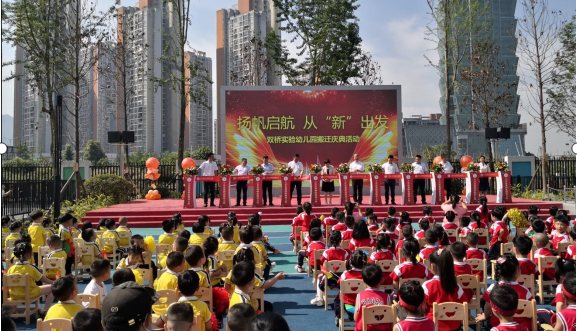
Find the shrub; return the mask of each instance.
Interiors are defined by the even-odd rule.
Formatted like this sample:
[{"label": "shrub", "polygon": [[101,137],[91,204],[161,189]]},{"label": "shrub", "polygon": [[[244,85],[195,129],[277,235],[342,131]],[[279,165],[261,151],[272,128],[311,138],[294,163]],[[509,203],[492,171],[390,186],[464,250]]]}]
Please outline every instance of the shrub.
[{"label": "shrub", "polygon": [[85,186],[89,195],[93,196],[104,195],[112,199],[112,204],[122,203],[128,201],[133,192],[133,185],[127,180],[119,176],[110,174],[104,174],[92,177],[85,182]]},{"label": "shrub", "polygon": [[61,215],[69,212],[76,218],[81,222],[82,218],[90,211],[107,207],[115,204],[111,196],[107,196],[103,194],[95,196],[88,196],[87,198],[74,201],[64,201],[61,206]]}]

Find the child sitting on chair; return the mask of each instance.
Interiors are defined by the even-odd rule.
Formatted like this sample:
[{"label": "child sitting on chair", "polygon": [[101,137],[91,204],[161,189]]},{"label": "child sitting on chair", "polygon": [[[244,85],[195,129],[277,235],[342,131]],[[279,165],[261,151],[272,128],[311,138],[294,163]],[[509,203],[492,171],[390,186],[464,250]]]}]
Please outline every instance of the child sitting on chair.
[{"label": "child sitting on chair", "polygon": [[435,331],[435,325],[433,321],[425,317],[426,312],[426,307],[425,294],[423,288],[419,282],[415,281],[408,281],[403,283],[398,291],[399,301],[399,306],[403,308],[407,313],[407,317],[398,323],[393,327],[393,331],[415,330],[424,331]]},{"label": "child sitting on chair", "polygon": [[44,320],[59,319],[66,319],[71,320],[77,312],[85,308],[81,305],[77,304],[74,300],[78,293],[78,288],[75,281],[72,277],[65,276],[55,280],[51,287],[52,294],[59,302],[48,310]]},{"label": "child sitting on chair", "polygon": [[[359,293],[356,298],[354,315],[355,325],[355,331],[363,331],[363,307],[370,307],[376,305],[391,305],[391,299],[388,293],[378,288],[382,278],[382,271],[380,267],[374,264],[367,264],[362,271],[362,278],[367,287],[367,288]],[[380,324],[372,327],[371,330],[390,330],[392,326],[391,324]]]},{"label": "child sitting on chair", "polygon": [[[47,258],[56,258],[63,259],[64,262],[67,258],[67,254],[62,248],[62,243],[61,239],[57,236],[51,236],[48,241],[48,244],[50,251],[46,257]],[[60,276],[64,276],[65,270],[61,270],[57,268],[50,268],[46,269],[45,276],[51,280],[55,280],[60,272]]]},{"label": "child sitting on chair", "polygon": [[516,312],[519,298],[517,293],[513,288],[506,286],[497,286],[491,291],[490,298],[492,315],[497,318],[499,322],[499,324],[491,329],[491,331],[529,331],[525,325],[519,324],[515,321],[514,316]]}]

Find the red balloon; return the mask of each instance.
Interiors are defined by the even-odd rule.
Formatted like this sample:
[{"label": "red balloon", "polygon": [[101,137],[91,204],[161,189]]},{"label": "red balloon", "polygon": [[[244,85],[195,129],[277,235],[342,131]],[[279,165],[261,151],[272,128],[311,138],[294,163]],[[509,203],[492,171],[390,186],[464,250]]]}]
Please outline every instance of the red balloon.
[{"label": "red balloon", "polygon": [[433,161],[433,164],[440,164],[438,163],[442,162],[442,157],[440,156],[436,156]]},{"label": "red balloon", "polygon": [[192,158],[186,157],[188,158],[184,158],[181,164],[182,168],[185,169],[190,168],[195,166],[195,162]]},{"label": "red balloon", "polygon": [[150,157],[146,162],[146,167],[149,168],[154,169],[158,169],[160,163],[159,163],[158,159],[154,157]]},{"label": "red balloon", "polygon": [[460,159],[460,163],[463,168],[464,168],[469,164],[474,162],[474,160],[471,156],[467,155],[465,155]]}]

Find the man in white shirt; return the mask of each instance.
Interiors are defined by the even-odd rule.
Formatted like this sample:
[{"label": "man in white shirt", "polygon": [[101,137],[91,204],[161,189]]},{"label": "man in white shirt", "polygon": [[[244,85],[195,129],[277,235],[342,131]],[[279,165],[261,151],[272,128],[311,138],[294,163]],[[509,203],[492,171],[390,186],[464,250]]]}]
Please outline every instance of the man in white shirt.
[{"label": "man in white shirt", "polygon": [[[206,161],[201,164],[199,168],[202,172],[202,176],[218,176],[218,166],[216,162],[214,162],[214,154],[210,153]],[[210,191],[211,201],[210,206],[217,206],[214,204],[215,196],[215,188],[216,182],[204,182],[204,207],[207,207],[208,197],[208,191]]]},{"label": "man in white shirt", "polygon": [[[353,188],[353,198],[354,202],[358,202],[359,206],[362,204],[363,190],[363,182],[362,178],[357,180],[352,180]],[[354,161],[350,163],[349,167],[350,173],[364,173],[365,169],[363,162],[359,161],[359,157],[358,153],[353,155]]]},{"label": "man in white shirt", "polygon": [[[243,200],[243,206],[247,206],[247,190],[248,184],[247,186],[248,181],[244,180],[245,181],[237,181],[236,187],[237,195],[236,206],[240,206],[240,202],[241,192],[242,190]],[[242,163],[233,170],[233,174],[236,174],[240,176],[245,176],[250,174],[250,169],[247,165],[247,159],[242,157]]]},{"label": "man in white shirt", "polygon": [[[269,206],[273,206],[272,199],[272,181],[267,181],[263,180],[262,183],[263,205],[266,206],[267,198],[267,194],[268,192],[269,202]],[[268,162],[269,158],[268,156],[264,156],[263,159],[263,164],[260,165],[265,169],[264,175],[272,175],[272,174],[275,170],[274,166],[270,163]]]},{"label": "man in white shirt", "polygon": [[[426,204],[425,191],[425,179],[415,179],[413,182],[413,196],[414,202],[416,205],[417,197],[417,190],[420,189],[421,199],[422,204]],[[421,161],[421,155],[416,155],[414,164],[412,162],[413,174],[423,174],[428,173],[428,168],[426,164]]]},{"label": "man in white shirt", "polygon": [[[384,181],[385,193],[385,199],[386,203],[384,204],[389,204],[389,193],[390,191],[391,201],[392,205],[396,205],[395,200],[395,189],[396,181],[393,179],[387,179]],[[394,163],[394,156],[389,154],[387,162],[383,164],[384,174],[394,174],[401,173],[396,163]]]},{"label": "man in white shirt", "polygon": [[[293,171],[293,176],[298,177],[302,176],[304,172],[303,164],[299,161],[299,154],[295,154],[292,161],[288,163],[288,167],[290,167]],[[300,181],[291,181],[290,198],[292,201],[293,192],[295,187],[296,187],[297,193],[297,203],[300,207],[301,206],[301,202],[302,192],[301,193],[302,186],[302,182]]]},{"label": "man in white shirt", "polygon": [[[443,168],[443,173],[448,174],[453,172],[453,167],[444,153],[442,156],[442,162],[440,162],[440,164]],[[451,188],[452,180],[449,178],[445,178],[444,181],[444,188],[446,192],[446,198],[448,201],[451,194]]]}]

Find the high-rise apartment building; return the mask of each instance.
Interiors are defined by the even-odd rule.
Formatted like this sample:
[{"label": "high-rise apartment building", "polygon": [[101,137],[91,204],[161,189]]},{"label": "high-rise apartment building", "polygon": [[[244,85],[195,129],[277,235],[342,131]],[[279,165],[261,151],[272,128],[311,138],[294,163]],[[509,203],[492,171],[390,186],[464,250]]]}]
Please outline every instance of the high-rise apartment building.
[{"label": "high-rise apartment building", "polygon": [[[188,149],[194,151],[199,147],[204,146],[212,149],[213,145],[213,124],[212,107],[213,103],[212,98],[212,84],[207,83],[192,73],[189,74],[196,76],[191,82],[191,88],[200,93],[204,93],[204,104],[190,100],[188,104],[188,119],[189,123],[188,128]],[[185,61],[190,61],[190,63],[195,63],[202,67],[206,74],[212,81],[212,59],[206,56],[205,52],[194,50],[185,54]]]},{"label": "high-rise apartment building", "polygon": [[[222,9],[216,12],[217,48],[217,76],[216,80],[217,98],[217,119],[224,118],[225,114],[221,108],[221,87],[236,85],[231,79],[231,71],[241,76],[249,76],[254,73],[249,72],[249,65],[243,61],[243,47],[249,43],[251,39],[255,37],[264,41],[268,33],[272,31],[280,35],[279,25],[277,21],[275,8],[272,0],[239,0],[238,4],[228,9]],[[275,67],[269,66],[265,76],[251,80],[253,85],[281,85],[281,77],[275,73]],[[216,134],[216,154],[224,154],[224,132],[218,124]]]},{"label": "high-rise apartment building", "polygon": [[[492,26],[492,38],[495,46],[500,48],[497,61],[506,65],[506,72],[503,78],[505,84],[513,85],[508,91],[516,97],[510,108],[507,116],[501,116],[500,123],[496,123],[490,127],[503,126],[511,129],[511,139],[503,143],[508,145],[509,155],[523,155],[525,148],[526,125],[520,123],[521,116],[518,112],[519,98],[517,94],[517,86],[520,79],[516,73],[518,58],[515,53],[515,42],[510,34],[516,30],[516,20],[514,15],[517,0],[483,0],[482,3],[488,5],[488,13],[486,18]],[[468,98],[468,103],[463,102],[465,96],[472,96],[470,87],[462,83],[458,91],[453,92],[450,98],[450,112],[451,125],[455,131],[456,138],[453,142],[453,149],[460,154],[477,155],[488,153],[488,144],[484,137],[485,126],[481,118],[482,114],[473,112],[470,105],[471,98]],[[446,125],[445,92],[444,75],[441,74],[439,86],[441,94],[440,107],[443,114],[440,120],[440,125]],[[463,67],[469,64],[468,58],[472,55],[467,53],[467,57],[463,62]],[[444,62],[444,52],[440,51],[440,63]]]}]

